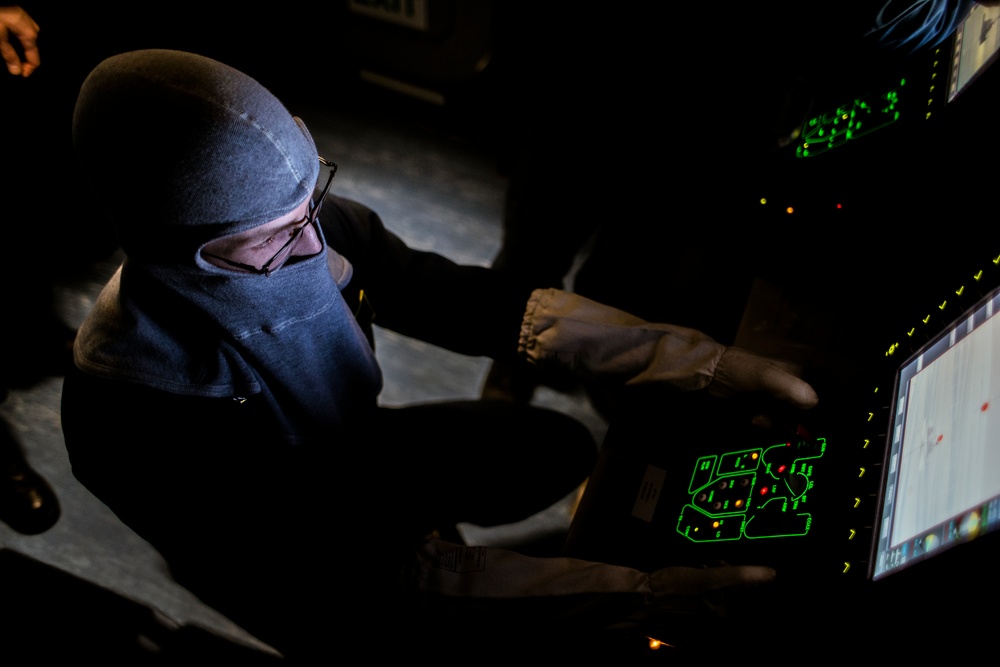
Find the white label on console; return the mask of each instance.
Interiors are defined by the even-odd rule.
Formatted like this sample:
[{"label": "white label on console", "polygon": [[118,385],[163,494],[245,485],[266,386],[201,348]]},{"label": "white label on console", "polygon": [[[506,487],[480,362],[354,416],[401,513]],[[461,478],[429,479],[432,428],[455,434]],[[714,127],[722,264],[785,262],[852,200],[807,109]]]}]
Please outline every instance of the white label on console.
[{"label": "white label on console", "polygon": [[635,502],[632,511],[633,516],[651,523],[660,494],[663,488],[666,476],[666,471],[653,465],[647,465],[646,471],[640,484]]}]

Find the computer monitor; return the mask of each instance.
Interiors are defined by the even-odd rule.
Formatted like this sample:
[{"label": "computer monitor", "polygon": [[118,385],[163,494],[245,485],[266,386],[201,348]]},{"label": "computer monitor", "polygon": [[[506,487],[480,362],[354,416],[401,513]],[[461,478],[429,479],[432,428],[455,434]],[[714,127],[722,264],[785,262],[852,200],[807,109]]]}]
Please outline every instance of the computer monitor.
[{"label": "computer monitor", "polygon": [[947,101],[951,102],[957,97],[997,59],[997,55],[1000,50],[1000,7],[991,7],[975,4],[963,22],[959,24],[951,43],[952,60]]},{"label": "computer monitor", "polygon": [[1000,310],[1000,290],[992,292],[902,364],[897,373],[890,423],[885,475],[880,494],[879,526],[872,562],[872,578],[878,580],[1000,527],[1000,401],[1000,318],[994,317]]}]

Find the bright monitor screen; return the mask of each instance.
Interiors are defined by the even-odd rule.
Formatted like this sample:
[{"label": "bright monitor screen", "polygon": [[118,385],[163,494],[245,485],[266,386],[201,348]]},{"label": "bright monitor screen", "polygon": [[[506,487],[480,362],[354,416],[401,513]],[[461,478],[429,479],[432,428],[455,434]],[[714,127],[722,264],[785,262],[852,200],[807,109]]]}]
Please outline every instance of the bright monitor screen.
[{"label": "bright monitor screen", "polygon": [[878,579],[1000,527],[1000,324],[1000,290],[996,291],[962,316],[901,366],[898,371],[888,438],[887,469],[883,483],[873,578]]},{"label": "bright monitor screen", "polygon": [[992,7],[975,4],[965,20],[958,26],[952,43],[953,47],[948,102],[952,101],[962,92],[991,64],[996,60],[1000,44],[1000,6]]}]

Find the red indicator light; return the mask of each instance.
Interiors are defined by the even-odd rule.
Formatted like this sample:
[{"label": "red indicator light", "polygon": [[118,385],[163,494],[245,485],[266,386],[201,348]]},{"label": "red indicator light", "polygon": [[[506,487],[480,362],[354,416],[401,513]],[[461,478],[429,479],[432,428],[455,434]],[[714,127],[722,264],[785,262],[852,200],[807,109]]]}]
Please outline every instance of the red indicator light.
[{"label": "red indicator light", "polygon": [[766,495],[768,492],[768,487],[762,487],[760,491],[761,496],[762,495]]},{"label": "red indicator light", "polygon": [[842,209],[842,204],[838,203],[836,206],[837,209]]},{"label": "red indicator light", "polygon": [[989,407],[989,402],[987,401],[982,404],[981,409],[983,412],[987,411]]},{"label": "red indicator light", "polygon": [[943,439],[943,434],[940,434],[937,438],[936,442],[937,441],[939,444]]},{"label": "red indicator light", "polygon": [[785,465],[781,465],[780,467],[779,465],[778,471],[779,473],[783,473],[786,469],[786,467]]}]

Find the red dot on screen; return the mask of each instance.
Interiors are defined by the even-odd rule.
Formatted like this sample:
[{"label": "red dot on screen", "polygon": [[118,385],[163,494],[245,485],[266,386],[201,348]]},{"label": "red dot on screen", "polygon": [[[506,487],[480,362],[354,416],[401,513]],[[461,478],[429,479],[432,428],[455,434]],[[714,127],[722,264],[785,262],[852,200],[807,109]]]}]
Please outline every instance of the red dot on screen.
[{"label": "red dot on screen", "polygon": [[983,412],[987,411],[989,407],[989,402],[987,401],[982,404],[981,409]]},{"label": "red dot on screen", "polygon": [[937,438],[937,442],[941,442],[943,439],[943,434],[940,434]]}]

